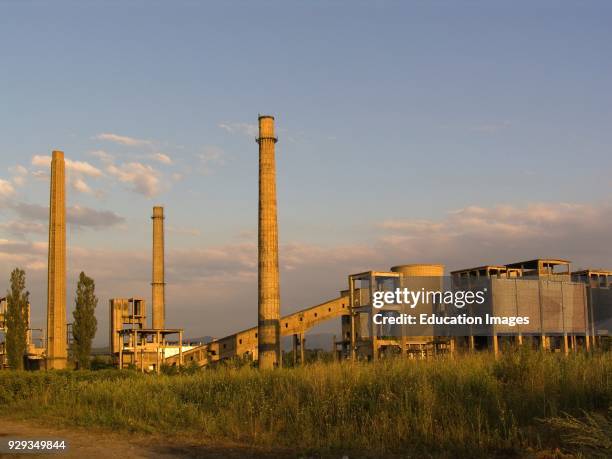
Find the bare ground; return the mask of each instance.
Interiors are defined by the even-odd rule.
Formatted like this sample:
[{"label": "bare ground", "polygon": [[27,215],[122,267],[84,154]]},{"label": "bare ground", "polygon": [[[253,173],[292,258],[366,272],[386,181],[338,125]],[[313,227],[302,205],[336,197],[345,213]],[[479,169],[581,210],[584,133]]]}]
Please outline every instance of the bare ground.
[{"label": "bare ground", "polygon": [[66,441],[68,445],[66,451],[55,454],[0,454],[0,458],[17,457],[40,457],[85,458],[89,459],[98,458],[128,459],[155,458],[279,458],[300,457],[296,454],[285,450],[266,450],[241,445],[221,444],[211,445],[192,437],[176,437],[168,438],[158,435],[152,435],[128,433],[124,434],[96,429],[52,427],[33,421],[23,421],[7,419],[0,413],[0,449],[5,452],[7,439],[37,440],[35,439],[61,439]]}]

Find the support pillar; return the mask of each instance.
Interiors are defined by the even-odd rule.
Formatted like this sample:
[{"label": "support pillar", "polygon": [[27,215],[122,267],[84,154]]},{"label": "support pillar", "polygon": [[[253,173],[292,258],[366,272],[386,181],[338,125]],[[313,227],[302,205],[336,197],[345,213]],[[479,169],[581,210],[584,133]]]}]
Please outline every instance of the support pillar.
[{"label": "support pillar", "polygon": [[118,366],[119,370],[122,370],[123,368],[123,339],[121,335],[120,336],[120,343],[118,355],[118,361],[119,359]]},{"label": "support pillar", "polygon": [[179,366],[183,366],[183,349],[182,351],[183,345],[183,332],[181,329],[179,332]]},{"label": "support pillar", "polygon": [[494,354],[495,358],[497,358],[499,354],[499,346],[497,333],[494,332],[492,337],[493,341],[493,346]]},{"label": "support pillar", "polygon": [[355,323],[354,300],[354,279],[349,275],[349,297],[350,319],[350,324],[351,328],[350,335],[350,355],[353,362],[356,360],[356,328]]},{"label": "support pillar", "polygon": [[337,359],[336,346],[336,335],[334,334],[332,338],[332,360],[335,361],[339,359]]},{"label": "support pillar", "polygon": [[297,366],[298,358],[298,354],[297,356],[298,350],[298,346],[299,338],[298,334],[293,334],[292,337],[292,344],[293,358],[293,362],[294,366]]},{"label": "support pillar", "polygon": [[301,365],[304,365],[305,363],[305,335],[306,334],[302,333],[300,335],[300,361]]},{"label": "support pillar", "polygon": [[156,333],[156,374],[160,374],[161,369],[160,368],[160,356],[161,346],[160,337],[160,333],[158,330]]}]

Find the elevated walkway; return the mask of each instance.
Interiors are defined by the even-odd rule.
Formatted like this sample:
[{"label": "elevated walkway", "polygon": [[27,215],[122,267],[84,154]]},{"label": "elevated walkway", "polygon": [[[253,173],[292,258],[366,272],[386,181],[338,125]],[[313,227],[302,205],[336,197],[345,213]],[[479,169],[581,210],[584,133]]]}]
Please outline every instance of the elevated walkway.
[{"label": "elevated walkway", "polygon": [[[193,365],[204,366],[219,361],[239,357],[251,357],[256,358],[257,352],[257,326],[249,329],[218,339],[183,352],[183,361],[185,365]],[[281,317],[280,322],[280,332],[281,336],[299,335],[316,326],[326,321],[349,315],[349,296],[342,296],[321,304]],[[179,365],[179,355],[169,356],[163,361],[168,365]]]}]

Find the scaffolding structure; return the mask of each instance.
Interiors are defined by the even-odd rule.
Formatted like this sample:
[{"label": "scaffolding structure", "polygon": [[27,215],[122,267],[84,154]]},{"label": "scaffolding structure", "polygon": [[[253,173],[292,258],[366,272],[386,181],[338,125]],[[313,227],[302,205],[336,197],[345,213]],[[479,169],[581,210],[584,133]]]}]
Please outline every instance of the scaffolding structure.
[{"label": "scaffolding structure", "polygon": [[[169,357],[178,356],[173,365],[183,365],[182,353],[185,348],[190,350],[191,346],[183,346],[183,329],[165,329],[147,328],[146,302],[143,298],[133,297],[131,298],[114,298],[109,300],[110,322],[110,351],[114,361],[119,369],[130,368],[136,368],[143,372],[153,371],[159,373],[163,365]],[[167,339],[173,335],[177,336],[175,341]]]}]

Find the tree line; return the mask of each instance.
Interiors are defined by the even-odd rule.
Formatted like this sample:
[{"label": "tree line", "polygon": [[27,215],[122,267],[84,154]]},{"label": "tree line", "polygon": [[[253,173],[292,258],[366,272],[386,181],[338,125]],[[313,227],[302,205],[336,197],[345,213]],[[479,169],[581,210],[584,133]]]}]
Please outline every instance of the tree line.
[{"label": "tree line", "polygon": [[[26,275],[24,269],[16,268],[10,274],[10,286],[6,295],[7,306],[5,316],[5,349],[8,366],[12,369],[20,370],[24,368],[24,358],[27,353],[27,345],[29,321],[29,300],[30,294],[26,287]],[[81,271],[77,284],[73,314],[72,334],[73,338],[72,353],[73,359],[77,368],[85,369],[90,367],[90,358],[92,342],[97,330],[97,320],[95,316],[95,310],[98,303],[98,299],[95,294],[95,281]]]}]

